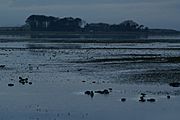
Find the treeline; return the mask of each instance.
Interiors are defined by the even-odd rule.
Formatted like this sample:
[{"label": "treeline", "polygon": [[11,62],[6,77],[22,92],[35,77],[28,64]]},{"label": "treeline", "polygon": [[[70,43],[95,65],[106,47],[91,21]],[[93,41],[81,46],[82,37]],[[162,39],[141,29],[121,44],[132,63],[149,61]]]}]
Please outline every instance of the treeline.
[{"label": "treeline", "polygon": [[26,23],[23,27],[32,31],[53,31],[72,32],[136,32],[141,31],[146,32],[148,31],[148,27],[143,26],[145,25],[140,25],[137,23],[131,20],[128,20],[123,22],[119,24],[115,24],[99,23],[87,23],[83,20],[80,18],[76,18],[68,17],[60,18],[51,16],[39,15],[31,15],[26,19]]}]

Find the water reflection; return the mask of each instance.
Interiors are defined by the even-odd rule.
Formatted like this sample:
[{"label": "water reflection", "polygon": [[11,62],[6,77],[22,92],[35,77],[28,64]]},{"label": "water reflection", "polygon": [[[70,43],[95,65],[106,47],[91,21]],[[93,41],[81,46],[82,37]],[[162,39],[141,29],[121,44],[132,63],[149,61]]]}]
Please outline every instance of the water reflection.
[{"label": "water reflection", "polygon": [[31,35],[31,38],[67,38],[65,39],[69,38],[73,39],[71,38],[78,39],[76,38],[81,39],[88,39],[86,38],[93,39],[144,39],[148,38],[148,35],[144,34],[69,34],[65,35],[67,34],[60,35],[62,34],[57,35],[53,35],[39,34],[34,34],[36,35]]}]

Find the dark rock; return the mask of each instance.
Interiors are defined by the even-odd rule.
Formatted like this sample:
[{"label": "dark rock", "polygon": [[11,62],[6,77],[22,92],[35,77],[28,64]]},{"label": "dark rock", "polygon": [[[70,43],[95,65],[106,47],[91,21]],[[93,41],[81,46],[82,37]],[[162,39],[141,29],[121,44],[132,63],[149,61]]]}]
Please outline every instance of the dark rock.
[{"label": "dark rock", "polygon": [[126,101],[126,98],[122,98],[121,101],[124,102]]},{"label": "dark rock", "polygon": [[22,83],[24,85],[26,83],[28,83],[28,78],[24,78],[24,79],[21,77],[19,77],[19,83]]},{"label": "dark rock", "polygon": [[96,83],[94,80],[92,83]]},{"label": "dark rock", "polygon": [[106,89],[102,91],[95,91],[95,93],[104,94],[109,94],[109,91]]},{"label": "dark rock", "polygon": [[155,102],[156,100],[152,98],[146,100],[149,102]]},{"label": "dark rock", "polygon": [[0,68],[4,68],[6,66],[4,65],[0,65]]},{"label": "dark rock", "polygon": [[141,95],[140,99],[144,99],[143,95],[142,97]]},{"label": "dark rock", "polygon": [[9,87],[13,87],[14,85],[15,84],[10,84],[12,83],[8,84]]},{"label": "dark rock", "polygon": [[86,91],[85,93],[86,95],[90,95],[92,99],[94,96],[94,92],[92,91]]},{"label": "dark rock", "polygon": [[83,81],[81,82],[85,82],[87,81]]},{"label": "dark rock", "polygon": [[167,99],[170,99],[170,96],[168,94]]},{"label": "dark rock", "polygon": [[103,91],[95,91],[95,93],[103,94]]},{"label": "dark rock", "polygon": [[89,91],[85,91],[86,96],[87,95],[90,95],[92,93]]},{"label": "dark rock", "polygon": [[176,82],[172,83],[170,83],[168,84],[172,87],[180,87],[180,83]]},{"label": "dark rock", "polygon": [[143,96],[141,96],[139,102],[145,102],[146,101]]},{"label": "dark rock", "polygon": [[29,85],[32,85],[32,82],[29,82]]},{"label": "dark rock", "polygon": [[112,88],[109,88],[110,91],[112,91]]},{"label": "dark rock", "polygon": [[139,102],[146,102],[146,100],[144,99],[140,99]]},{"label": "dark rock", "polygon": [[103,92],[105,94],[109,94],[109,91],[105,89]]},{"label": "dark rock", "polygon": [[26,82],[23,80],[19,80],[19,83],[25,84]]},{"label": "dark rock", "polygon": [[82,69],[78,69],[78,71],[82,71]]},{"label": "dark rock", "polygon": [[90,93],[91,98],[95,97],[94,96],[94,92],[92,90]]},{"label": "dark rock", "polygon": [[141,96],[144,97],[147,95],[145,93],[141,93]]}]

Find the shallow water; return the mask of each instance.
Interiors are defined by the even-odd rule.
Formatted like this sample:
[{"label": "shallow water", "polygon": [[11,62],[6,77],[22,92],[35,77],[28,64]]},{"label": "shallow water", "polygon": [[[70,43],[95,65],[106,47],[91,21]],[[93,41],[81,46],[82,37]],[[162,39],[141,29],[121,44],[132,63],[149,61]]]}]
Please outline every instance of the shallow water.
[{"label": "shallow water", "polygon": [[[3,38],[3,42],[0,43],[0,65],[6,65],[0,69],[1,76],[0,81],[0,119],[3,120],[82,120],[98,120],[102,119],[107,120],[111,119],[116,120],[122,119],[127,120],[133,119],[158,120],[162,119],[167,120],[176,120],[179,116],[180,105],[179,102],[180,88],[174,88],[169,86],[168,83],[176,81],[179,82],[180,72],[180,40],[177,39],[176,42],[147,42],[146,40],[142,43],[125,42],[117,43],[110,42],[106,43],[85,43],[81,42],[73,43],[51,42],[51,38],[44,42],[37,42],[36,39],[31,41],[29,39],[17,41],[13,41],[14,38],[8,39]],[[108,89],[109,88],[113,88],[112,92],[108,95],[95,94],[93,98],[83,93],[88,90],[92,91]],[[148,98],[155,98],[156,102],[152,103],[148,102],[143,103],[139,102],[140,93],[146,93]],[[28,78],[28,82],[32,82],[32,85],[27,84],[23,85],[19,82],[19,77]],[[125,97],[127,102],[121,102],[121,98]],[[14,83],[13,87],[8,86],[9,83]],[[167,95],[171,95],[171,99],[167,99]]]}]

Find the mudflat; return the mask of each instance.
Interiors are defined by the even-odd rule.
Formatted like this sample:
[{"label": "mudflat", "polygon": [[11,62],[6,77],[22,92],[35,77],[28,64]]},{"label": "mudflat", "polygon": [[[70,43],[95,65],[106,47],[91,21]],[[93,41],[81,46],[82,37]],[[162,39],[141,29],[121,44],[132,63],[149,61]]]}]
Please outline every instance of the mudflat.
[{"label": "mudflat", "polygon": [[80,39],[61,38],[63,39],[39,38],[31,38],[31,39],[13,37],[11,38],[0,38],[0,72],[1,76],[0,81],[0,119],[9,120],[102,120],[117,120],[121,119],[126,120],[136,119],[155,120],[177,120],[179,114],[180,106],[179,102],[180,98],[180,89],[179,85],[180,79],[180,39],[151,39],[123,40],[119,39],[114,40],[106,39],[101,40],[97,38],[89,39],[82,38]]}]

